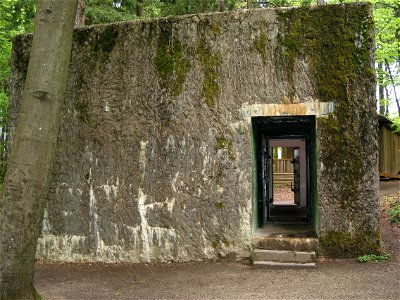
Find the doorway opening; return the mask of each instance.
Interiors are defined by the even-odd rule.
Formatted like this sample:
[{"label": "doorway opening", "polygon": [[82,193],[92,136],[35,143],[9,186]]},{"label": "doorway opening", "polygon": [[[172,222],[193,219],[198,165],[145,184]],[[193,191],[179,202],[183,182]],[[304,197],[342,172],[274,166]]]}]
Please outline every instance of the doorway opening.
[{"label": "doorway opening", "polygon": [[255,143],[257,178],[257,222],[259,228],[268,223],[309,223],[313,222],[313,216],[316,181],[315,176],[315,116],[281,116],[279,117],[256,117],[252,119]]}]

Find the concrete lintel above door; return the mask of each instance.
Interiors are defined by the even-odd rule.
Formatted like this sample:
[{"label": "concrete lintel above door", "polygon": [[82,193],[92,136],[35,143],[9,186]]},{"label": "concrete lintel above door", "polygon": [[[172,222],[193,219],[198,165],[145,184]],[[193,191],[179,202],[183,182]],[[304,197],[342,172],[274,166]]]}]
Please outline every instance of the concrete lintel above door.
[{"label": "concrete lintel above door", "polygon": [[249,105],[248,103],[243,104],[241,111],[244,117],[271,116],[305,116],[310,115],[321,116],[326,115],[335,111],[335,102],[326,102],[312,101],[310,102],[299,103],[291,104],[253,104]]}]

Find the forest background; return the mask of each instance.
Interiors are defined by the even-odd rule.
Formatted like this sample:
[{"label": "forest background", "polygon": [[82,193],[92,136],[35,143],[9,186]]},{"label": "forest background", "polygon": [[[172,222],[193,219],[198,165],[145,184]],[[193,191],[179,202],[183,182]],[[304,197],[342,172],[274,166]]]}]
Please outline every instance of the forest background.
[{"label": "forest background", "polygon": [[[79,0],[80,6],[76,22],[78,26],[141,19],[146,19],[166,16],[251,8],[307,6],[307,5],[324,4],[324,0],[226,0]],[[377,83],[377,111],[393,121],[393,130],[400,132],[400,34],[400,2],[396,0],[369,0],[373,5],[373,9],[376,26],[375,35],[376,43],[375,64]],[[9,94],[9,85],[12,39],[16,35],[33,31],[33,24],[35,13],[35,0],[1,0],[0,5],[0,184],[3,180],[6,167],[7,121]],[[328,4],[334,4],[355,1],[343,0],[329,0]]]}]

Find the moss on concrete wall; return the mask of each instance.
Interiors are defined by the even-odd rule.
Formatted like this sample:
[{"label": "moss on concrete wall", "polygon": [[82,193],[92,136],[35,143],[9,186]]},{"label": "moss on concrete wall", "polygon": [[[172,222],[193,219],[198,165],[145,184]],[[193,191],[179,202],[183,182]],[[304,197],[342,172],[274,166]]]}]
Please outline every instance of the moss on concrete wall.
[{"label": "moss on concrete wall", "polygon": [[[317,205],[314,209],[318,215],[317,226],[323,252],[335,256],[346,256],[375,251],[378,245],[376,160],[377,148],[374,115],[374,81],[371,62],[372,48],[372,19],[366,3],[312,8],[249,10],[103,25],[76,29],[65,108],[60,131],[57,158],[42,237],[38,247],[38,257],[58,260],[157,261],[204,259],[232,256],[248,257],[255,218],[253,175],[251,120],[245,113],[248,106],[270,103],[275,104],[332,102],[337,106],[331,115],[317,117]],[[27,37],[19,37],[14,41],[12,95],[10,107],[11,135],[15,127],[26,69]]]},{"label": "moss on concrete wall", "polygon": [[378,231],[371,235],[371,233],[361,231],[357,232],[353,235],[346,231],[328,231],[319,239],[320,249],[319,255],[325,255],[331,257],[355,257],[360,255],[371,254],[379,254],[381,250],[380,235]]},{"label": "moss on concrete wall", "polygon": [[321,101],[337,101],[339,105],[346,105],[349,94],[349,88],[357,79],[357,74],[362,74],[374,81],[374,67],[369,63],[371,56],[371,51],[370,47],[373,42],[373,18],[363,18],[371,14],[371,6],[362,4],[350,9],[343,10],[334,5],[327,5],[316,8],[302,7],[295,10],[277,11],[281,29],[277,40],[281,44],[280,52],[287,62],[288,72],[293,72],[295,60],[307,56],[311,58],[311,65],[315,79],[316,90]]},{"label": "moss on concrete wall", "polygon": [[190,60],[186,58],[182,44],[178,39],[172,36],[172,27],[170,23],[166,23],[161,26],[158,41],[158,46],[154,62],[155,65],[161,80],[162,87],[168,90],[172,96],[177,96],[182,92],[187,73],[190,67]]}]

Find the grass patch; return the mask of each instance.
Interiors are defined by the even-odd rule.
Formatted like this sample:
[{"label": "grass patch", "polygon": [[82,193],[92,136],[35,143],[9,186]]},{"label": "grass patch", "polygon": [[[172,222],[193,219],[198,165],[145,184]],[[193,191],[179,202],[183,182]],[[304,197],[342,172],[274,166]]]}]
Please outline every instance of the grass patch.
[{"label": "grass patch", "polygon": [[388,216],[388,220],[392,223],[393,223],[397,226],[400,227],[400,192],[395,193],[397,194],[386,196],[381,197],[381,203],[380,201],[381,211]]},{"label": "grass patch", "polygon": [[376,255],[378,254],[369,254],[361,256],[358,257],[358,261],[361,263],[369,262],[373,262],[377,263],[386,262],[390,260],[391,259],[391,255],[387,253],[383,253],[385,254]]},{"label": "grass patch", "polygon": [[388,211],[389,221],[396,224],[398,226],[400,226],[400,201],[395,202],[392,206]]}]

